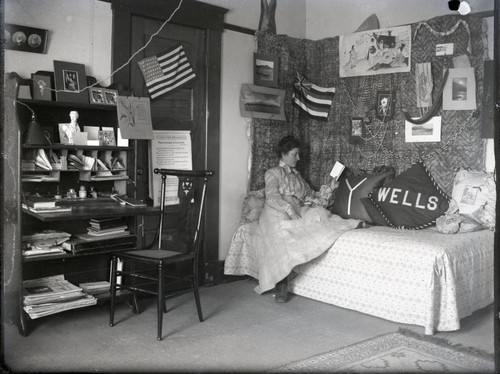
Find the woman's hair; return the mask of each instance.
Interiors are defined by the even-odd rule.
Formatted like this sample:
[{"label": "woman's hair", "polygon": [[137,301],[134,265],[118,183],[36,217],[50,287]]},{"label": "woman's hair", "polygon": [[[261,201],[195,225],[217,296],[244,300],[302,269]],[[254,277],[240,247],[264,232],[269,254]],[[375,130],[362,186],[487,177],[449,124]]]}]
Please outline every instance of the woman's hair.
[{"label": "woman's hair", "polygon": [[278,143],[275,148],[275,152],[279,160],[281,158],[283,154],[286,154],[291,150],[295,148],[300,148],[300,143],[298,139],[291,135],[290,135],[283,137]]}]

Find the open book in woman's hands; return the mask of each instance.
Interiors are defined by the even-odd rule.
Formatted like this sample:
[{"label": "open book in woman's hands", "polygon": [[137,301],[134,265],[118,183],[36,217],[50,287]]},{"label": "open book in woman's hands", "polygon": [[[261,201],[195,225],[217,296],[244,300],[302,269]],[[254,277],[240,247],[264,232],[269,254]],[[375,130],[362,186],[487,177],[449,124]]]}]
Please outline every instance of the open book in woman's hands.
[{"label": "open book in woman's hands", "polygon": [[336,161],[330,173],[330,176],[334,178],[337,181],[344,170],[345,169],[345,165],[337,161]]}]

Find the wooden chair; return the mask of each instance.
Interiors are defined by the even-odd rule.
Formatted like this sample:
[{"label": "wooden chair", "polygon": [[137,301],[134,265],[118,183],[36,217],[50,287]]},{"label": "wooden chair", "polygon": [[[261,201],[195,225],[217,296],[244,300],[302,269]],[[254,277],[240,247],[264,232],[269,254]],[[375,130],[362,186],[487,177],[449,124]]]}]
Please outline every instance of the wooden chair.
[{"label": "wooden chair", "polygon": [[[198,287],[199,283],[198,275],[202,228],[203,209],[208,179],[214,175],[213,171],[202,170],[196,171],[161,169],[155,169],[153,173],[161,175],[161,196],[159,225],[156,236],[151,244],[144,249],[140,249],[117,253],[113,256],[111,265],[110,326],[114,326],[114,310],[117,290],[127,290],[132,292],[135,312],[139,314],[137,298],[138,294],[148,294],[157,296],[157,339],[162,340],[163,313],[167,312],[165,300],[193,290],[199,319],[203,323],[203,317]],[[177,223],[176,229],[164,230],[166,184],[167,176],[179,178],[178,190],[179,204],[168,210],[170,215],[173,208],[177,214],[174,218]],[[183,264],[190,265],[187,270],[183,268],[181,272],[167,271],[166,267],[181,266]],[[123,261],[123,268],[118,270],[117,265],[118,257]],[[187,288],[174,287],[180,283],[190,286]]]}]

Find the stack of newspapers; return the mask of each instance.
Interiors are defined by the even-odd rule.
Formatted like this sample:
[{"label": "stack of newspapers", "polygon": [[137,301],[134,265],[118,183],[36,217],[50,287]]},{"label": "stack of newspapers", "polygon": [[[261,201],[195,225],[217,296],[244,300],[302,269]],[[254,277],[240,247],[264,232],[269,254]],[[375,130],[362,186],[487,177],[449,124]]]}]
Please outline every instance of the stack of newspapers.
[{"label": "stack of newspapers", "polygon": [[80,288],[65,280],[64,275],[59,275],[23,281],[23,308],[30,318],[34,319],[57,313],[68,310],[97,304],[97,299],[93,296],[87,294]]}]

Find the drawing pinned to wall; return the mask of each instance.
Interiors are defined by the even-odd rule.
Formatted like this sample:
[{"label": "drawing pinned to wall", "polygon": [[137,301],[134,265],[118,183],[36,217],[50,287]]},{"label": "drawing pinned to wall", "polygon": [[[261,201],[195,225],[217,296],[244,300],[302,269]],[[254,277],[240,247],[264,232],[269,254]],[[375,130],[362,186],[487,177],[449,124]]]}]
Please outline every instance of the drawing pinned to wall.
[{"label": "drawing pinned to wall", "polygon": [[428,62],[424,63],[417,63],[415,67],[416,85],[417,107],[422,108],[427,108],[432,107],[432,99],[433,81],[431,69],[431,64]]},{"label": "drawing pinned to wall", "polygon": [[346,35],[340,36],[339,43],[339,73],[340,77],[347,77],[371,75],[405,72],[409,72],[411,65],[411,25],[398,27],[367,31]]},{"label": "drawing pinned to wall", "polygon": [[351,120],[350,134],[349,141],[350,144],[360,145],[363,143],[363,139],[365,136],[365,132],[366,132],[362,117],[352,117]]}]

